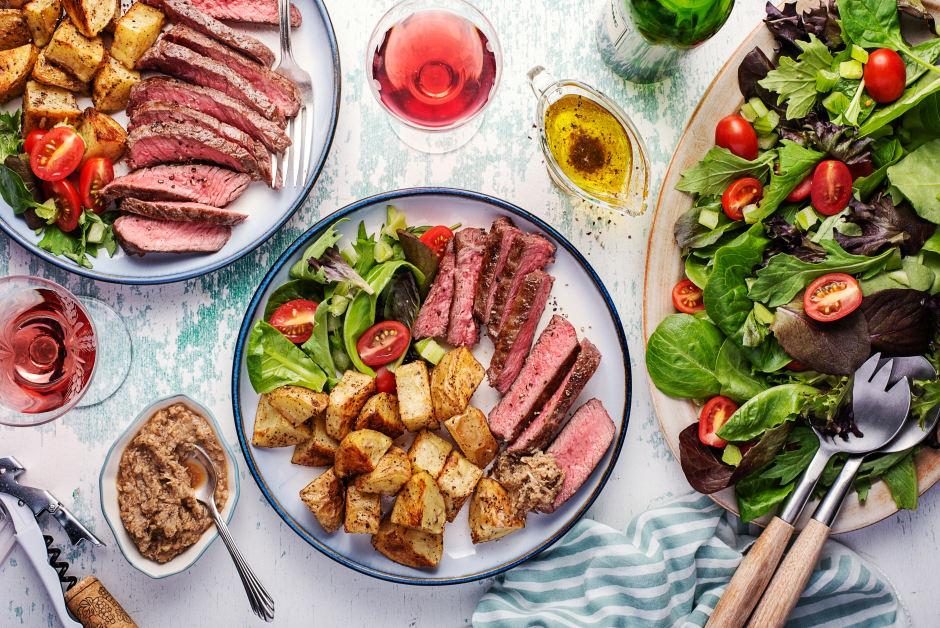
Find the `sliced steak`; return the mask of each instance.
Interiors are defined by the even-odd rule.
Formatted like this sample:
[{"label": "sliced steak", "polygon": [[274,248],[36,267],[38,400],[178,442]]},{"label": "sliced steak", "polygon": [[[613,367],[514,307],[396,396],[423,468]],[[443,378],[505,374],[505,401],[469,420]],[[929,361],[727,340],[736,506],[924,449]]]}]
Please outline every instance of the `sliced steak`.
[{"label": "sliced steak", "polygon": [[439,269],[425,301],[420,310],[412,331],[412,335],[415,339],[439,337],[444,337],[447,333],[450,313],[454,290],[454,274],[456,262],[454,238],[447,243]]},{"label": "sliced steak", "polygon": [[525,429],[559,386],[576,358],[579,347],[575,329],[565,318],[555,315],[540,335],[530,355],[509,391],[489,414],[488,421],[492,433],[502,441],[511,442]]},{"label": "sliced steak", "polygon": [[513,240],[518,235],[523,233],[516,229],[511,219],[507,217],[502,217],[493,222],[487,238],[486,247],[474,303],[474,316],[485,324],[488,320],[498,284],[498,279],[506,264]]},{"label": "sliced steak", "polygon": [[450,313],[450,318],[446,341],[455,346],[474,347],[478,339],[477,324],[473,317],[473,306],[485,247],[486,233],[483,229],[466,228],[457,232],[454,237],[455,245],[456,265],[454,275],[454,291]]},{"label": "sliced steak", "polygon": [[167,221],[153,219],[135,215],[125,215],[118,218],[113,225],[115,236],[126,254],[142,256],[147,253],[215,252],[221,249],[231,236],[231,227],[199,222]]},{"label": "sliced steak", "polygon": [[233,170],[246,173],[254,180],[266,180],[255,157],[244,148],[226,140],[209,130],[186,124],[164,123],[155,123],[150,125],[138,127],[128,134],[126,160],[128,167],[135,170],[165,163],[184,163],[192,161],[209,162]]},{"label": "sliced steak", "polygon": [[510,310],[506,323],[495,344],[495,350],[487,374],[491,386],[505,395],[518,375],[529,352],[534,335],[551,290],[554,279],[543,271],[537,270],[525,276],[522,286]]},{"label": "sliced steak", "polygon": [[178,221],[201,222],[219,225],[233,226],[243,222],[248,216],[244,214],[198,203],[183,201],[142,201],[138,199],[128,198],[122,201],[120,205],[121,210],[154,219],[168,221]]},{"label": "sliced steak", "polygon": [[601,403],[598,399],[591,399],[577,410],[568,423],[545,453],[554,456],[556,463],[565,473],[564,482],[551,507],[539,510],[549,514],[555,511],[571,497],[586,481],[605,454],[616,434],[616,427]]},{"label": "sliced steak", "polygon": [[[157,124],[166,124],[191,125],[211,131],[221,138],[240,146],[253,155],[266,181],[271,180],[271,162],[270,155],[261,143],[253,139],[241,130],[224,123],[209,115],[166,101],[148,101],[137,106],[127,112],[130,118],[127,128],[129,132],[139,127]],[[278,190],[282,185],[279,178],[273,187]]]},{"label": "sliced steak", "polygon": [[146,79],[132,86],[127,111],[129,117],[136,108],[149,101],[166,101],[204,113],[241,130],[257,141],[261,142],[271,151],[282,152],[291,145],[291,141],[281,127],[249,108],[239,101],[215,89],[192,85],[170,77],[158,76]]},{"label": "sliced steak", "polygon": [[[190,0],[191,4],[197,9],[209,16],[218,20],[275,25],[279,24],[278,4],[277,0]],[[302,17],[299,9],[295,4],[291,4],[291,26],[296,29],[302,24]]]},{"label": "sliced steak", "polygon": [[508,259],[500,277],[488,323],[488,334],[493,340],[497,339],[505,323],[509,308],[520,288],[525,275],[535,270],[543,269],[549,264],[554,262],[555,246],[542,236],[535,234],[527,234],[514,239]]},{"label": "sliced steak", "polygon": [[581,341],[579,354],[574,364],[559,387],[536,417],[515,441],[506,450],[513,453],[524,453],[542,449],[549,443],[563,422],[568,411],[598,368],[601,358],[600,351],[586,338]]},{"label": "sliced steak", "polygon": [[280,125],[284,119],[276,105],[262,92],[256,88],[245,78],[222,63],[197,53],[187,48],[161,38],[150,48],[144,54],[136,63],[137,69],[146,69],[159,71],[195,84],[220,91],[238,100],[270,120],[276,121]]},{"label": "sliced steak", "polygon": [[248,175],[217,167],[199,164],[190,165],[163,165],[152,168],[139,170],[117,178],[100,190],[107,202],[122,198],[131,197],[146,201],[187,201],[205,204],[215,207],[223,207],[238,198],[249,185],[251,179]]},{"label": "sliced steak", "polygon": [[178,24],[162,35],[165,40],[185,47],[197,53],[210,58],[223,64],[245,78],[249,83],[267,96],[278,108],[284,117],[296,116],[299,111],[301,102],[298,87],[287,78],[252,60],[234,51],[227,46],[184,25]]},{"label": "sliced steak", "polygon": [[187,0],[144,0],[149,4],[163,10],[171,22],[182,24],[221,42],[241,53],[263,64],[267,67],[271,67],[275,59],[273,51],[260,41],[240,31],[234,29],[201,11]]}]

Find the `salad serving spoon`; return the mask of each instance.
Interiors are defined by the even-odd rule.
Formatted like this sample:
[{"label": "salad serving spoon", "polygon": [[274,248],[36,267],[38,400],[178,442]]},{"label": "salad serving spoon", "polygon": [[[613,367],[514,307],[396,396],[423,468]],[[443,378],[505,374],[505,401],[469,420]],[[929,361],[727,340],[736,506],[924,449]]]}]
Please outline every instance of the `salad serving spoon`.
[{"label": "salad serving spoon", "polygon": [[810,497],[830,458],[839,453],[854,455],[870,453],[886,445],[903,427],[910,405],[910,387],[906,377],[899,380],[891,389],[887,390],[894,362],[889,360],[879,369],[880,353],[869,358],[855,373],[852,390],[855,425],[864,436],[834,439],[813,428],[819,441],[819,448],[798,482],[779,515],[775,516],[739,566],[709,618],[706,628],[742,628],[760,599],[778,564],[792,534],[795,523]]}]

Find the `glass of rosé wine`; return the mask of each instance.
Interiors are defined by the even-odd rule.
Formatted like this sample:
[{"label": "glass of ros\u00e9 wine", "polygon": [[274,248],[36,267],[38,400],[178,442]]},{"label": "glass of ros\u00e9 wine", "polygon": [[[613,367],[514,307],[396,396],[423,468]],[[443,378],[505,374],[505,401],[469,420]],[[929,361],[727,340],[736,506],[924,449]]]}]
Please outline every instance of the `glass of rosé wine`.
[{"label": "glass of ros\u00e9 wine", "polygon": [[369,40],[366,58],[366,70],[371,91],[388,115],[391,127],[403,142],[419,151],[436,154],[452,151],[466,144],[480,128],[487,107],[493,99],[501,77],[502,53],[495,31],[487,19],[475,8],[462,0],[406,0],[396,5],[382,17]]},{"label": "glass of ros\u00e9 wine", "polygon": [[42,278],[25,276],[0,277],[0,424],[12,426],[32,426],[51,422],[77,406],[93,405],[111,396],[122,384],[129,370],[132,354],[130,337],[123,319],[109,306],[91,297],[77,297],[61,286]]}]

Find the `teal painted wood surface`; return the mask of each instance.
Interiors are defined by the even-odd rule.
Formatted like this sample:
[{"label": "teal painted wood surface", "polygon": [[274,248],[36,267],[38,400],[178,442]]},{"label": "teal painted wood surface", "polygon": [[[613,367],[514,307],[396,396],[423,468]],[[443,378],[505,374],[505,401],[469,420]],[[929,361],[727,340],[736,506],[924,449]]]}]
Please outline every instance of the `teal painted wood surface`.
[{"label": "teal painted wood surface", "polygon": [[[644,364],[640,306],[646,245],[656,194],[672,153],[697,102],[727,56],[762,19],[763,2],[739,0],[726,26],[710,41],[685,58],[677,75],[652,87],[627,84],[604,67],[594,47],[593,31],[601,0],[475,1],[497,29],[504,53],[503,81],[479,133],[464,149],[442,156],[421,155],[403,145],[393,133],[365,83],[365,45],[372,28],[394,1],[326,0],[338,39],[342,62],[342,105],[332,150],[309,200],[275,237],[235,264],[196,280],[159,287],[118,286],[81,279],[42,262],[0,234],[0,274],[37,274],[110,303],[125,316],[135,343],[134,363],[128,380],[115,396],[96,407],[74,411],[49,426],[27,429],[0,428],[0,450],[15,454],[29,469],[27,483],[50,489],[108,544],[106,548],[67,550],[64,554],[76,575],[97,575],[141,626],[263,626],[251,615],[241,585],[223,546],[216,542],[190,571],[156,582],[132,569],[121,556],[100,511],[96,478],[109,447],[139,410],[155,398],[182,391],[212,407],[230,443],[237,446],[229,393],[235,338],[249,300],[266,269],[291,242],[318,219],[359,198],[389,190],[419,186],[446,186],[486,192],[519,205],[551,223],[584,252],[614,297],[623,320],[633,360],[635,394],[626,444],[613,478],[588,516],[619,529],[647,507],[690,489],[662,437],[649,400]],[[330,561],[293,534],[265,502],[240,457],[242,494],[231,528],[244,554],[277,601],[277,626],[465,626],[487,582],[433,589],[390,584],[357,574]],[[524,74],[539,63],[559,77],[580,79],[613,97],[632,117],[647,143],[651,160],[651,208],[643,218],[624,218],[586,206],[556,190],[548,177],[533,129],[534,100]],[[940,545],[930,516],[940,513],[940,492],[933,490],[922,498],[919,513],[903,512],[865,530],[845,535],[840,539],[878,564],[896,585],[917,626],[935,625],[934,567],[940,560]],[[0,568],[0,626],[55,626],[52,607],[24,555],[16,550]],[[54,523],[49,528],[61,543],[65,538]]]}]

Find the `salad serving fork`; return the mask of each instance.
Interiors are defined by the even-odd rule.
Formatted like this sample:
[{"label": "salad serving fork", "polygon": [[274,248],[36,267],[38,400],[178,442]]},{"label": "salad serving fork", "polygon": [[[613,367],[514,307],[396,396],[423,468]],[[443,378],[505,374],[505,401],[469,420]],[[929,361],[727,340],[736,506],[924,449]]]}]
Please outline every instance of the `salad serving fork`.
[{"label": "salad serving fork", "polygon": [[295,187],[304,185],[312,172],[314,121],[313,86],[310,74],[298,65],[293,56],[291,43],[290,0],[278,0],[279,21],[280,60],[273,70],[292,81],[298,88],[301,100],[301,105],[297,115],[288,119],[286,133],[291,141],[291,145],[277,157],[276,177],[282,178],[285,186]]}]

